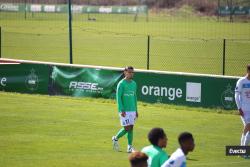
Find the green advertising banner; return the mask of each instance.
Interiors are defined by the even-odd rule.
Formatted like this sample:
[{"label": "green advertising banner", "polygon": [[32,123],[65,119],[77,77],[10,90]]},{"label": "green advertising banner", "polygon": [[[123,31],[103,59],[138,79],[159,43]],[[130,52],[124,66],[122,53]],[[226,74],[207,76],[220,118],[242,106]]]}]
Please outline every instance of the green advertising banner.
[{"label": "green advertising banner", "polygon": [[16,92],[25,93],[47,94],[48,94],[48,83],[49,69],[48,65],[31,64],[27,64],[13,63],[14,64],[8,63],[10,64],[6,63],[4,64],[0,64],[0,91]]},{"label": "green advertising banner", "polygon": [[[199,107],[207,107],[216,108],[216,107],[228,109],[236,109],[236,105],[234,99],[234,89],[238,78],[228,77],[205,76],[193,75],[184,75],[148,72],[139,71],[135,73],[134,79],[138,86],[137,95],[139,101],[154,103],[174,104],[179,105],[185,105]],[[52,81],[52,89],[55,95],[85,96],[94,97],[114,98],[115,96],[117,83],[122,79],[122,71],[118,71],[102,69],[86,68],[75,68],[54,66],[53,68],[51,77]]]},{"label": "green advertising banner", "polygon": [[21,12],[23,11],[24,13],[25,9],[25,4],[11,3],[0,3],[0,11],[4,11],[17,12]]},{"label": "green advertising banner", "polygon": [[[123,73],[121,69],[107,68],[70,66],[62,65],[27,63],[17,63],[1,62],[0,60],[0,91],[5,91],[25,93],[31,93],[55,95],[62,95],[82,97],[95,97],[110,98],[114,99],[116,94],[116,87],[118,83],[123,77]],[[174,73],[138,70],[135,73],[134,79],[137,84],[138,89],[137,92],[138,100],[143,102],[168,104],[183,105],[199,107],[222,108],[227,109],[236,109],[236,106],[234,98],[234,88],[239,77],[232,77],[209,75]]]},{"label": "green advertising banner", "polygon": [[[71,9],[73,13],[104,13],[123,14],[129,14],[144,13],[148,13],[148,7],[146,6],[94,6],[76,5],[72,5]],[[0,3],[0,11],[22,12],[34,12],[53,13],[67,13],[68,11],[68,7],[66,4],[62,5],[58,5],[38,4],[34,4],[14,3]]]},{"label": "green advertising banner", "polygon": [[148,9],[147,6],[82,6],[82,13],[105,13],[122,14],[129,14],[144,13],[148,13]]},{"label": "green advertising banner", "polygon": [[222,8],[221,6],[218,10],[218,13],[221,15],[232,15],[230,14],[235,15],[250,15],[250,7],[234,6],[233,7],[223,6]]},{"label": "green advertising banner", "polygon": [[52,68],[51,81],[51,86],[52,90],[51,94],[56,95],[62,95],[77,96],[77,97],[81,96],[96,97],[111,98],[115,98],[116,88],[117,83],[118,83],[122,76],[122,73],[118,71],[100,69],[90,68],[79,68],[69,67],[53,66]]},{"label": "green advertising banner", "polygon": [[178,104],[183,105],[202,107],[212,107],[210,108],[218,107],[228,109],[235,109],[236,105],[234,99],[234,89],[238,78],[220,77],[215,77],[192,75],[165,74],[143,72],[136,73],[135,78],[134,78],[138,85],[138,99],[145,102],[156,103]]}]

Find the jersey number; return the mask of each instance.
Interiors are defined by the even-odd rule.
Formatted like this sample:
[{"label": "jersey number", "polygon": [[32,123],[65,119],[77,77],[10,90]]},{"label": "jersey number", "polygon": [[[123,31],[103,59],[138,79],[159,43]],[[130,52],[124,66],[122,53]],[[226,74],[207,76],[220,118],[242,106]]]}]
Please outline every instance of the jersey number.
[{"label": "jersey number", "polygon": [[129,119],[127,119],[125,121],[127,125],[129,123]]}]

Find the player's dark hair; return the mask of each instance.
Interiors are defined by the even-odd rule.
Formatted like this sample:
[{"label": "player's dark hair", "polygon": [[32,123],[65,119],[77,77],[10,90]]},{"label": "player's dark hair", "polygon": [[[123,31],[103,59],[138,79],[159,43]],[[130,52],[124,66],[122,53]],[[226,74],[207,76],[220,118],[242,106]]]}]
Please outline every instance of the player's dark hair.
[{"label": "player's dark hair", "polygon": [[179,143],[180,145],[184,142],[188,140],[193,139],[193,137],[191,133],[188,132],[184,132],[180,134],[178,138]]},{"label": "player's dark hair", "polygon": [[247,65],[247,70],[250,71],[250,64]]},{"label": "player's dark hair", "polygon": [[124,71],[133,70],[135,69],[131,66],[126,66],[124,70]]},{"label": "player's dark hair", "polygon": [[130,154],[128,159],[129,159],[131,166],[131,167],[135,166],[139,165],[138,166],[142,163],[147,163],[148,156],[144,153],[136,151],[137,152],[134,152]]},{"label": "player's dark hair", "polygon": [[159,139],[161,139],[165,137],[166,137],[166,135],[163,129],[161,128],[153,128],[153,130],[152,128],[148,134],[148,139],[152,145],[156,145],[157,147]]}]

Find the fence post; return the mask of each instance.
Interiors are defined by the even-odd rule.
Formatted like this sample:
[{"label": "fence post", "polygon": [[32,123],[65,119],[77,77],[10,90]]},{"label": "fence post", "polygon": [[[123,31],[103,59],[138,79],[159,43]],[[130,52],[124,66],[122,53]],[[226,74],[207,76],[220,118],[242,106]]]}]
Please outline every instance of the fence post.
[{"label": "fence post", "polygon": [[0,25],[0,59],[2,56],[2,29]]},{"label": "fence post", "polygon": [[73,64],[73,60],[72,49],[72,21],[71,6],[71,0],[68,0],[68,16],[69,30],[69,52],[70,60],[70,64]]},{"label": "fence post", "polygon": [[233,2],[234,1],[230,0],[230,22],[233,22]]},{"label": "fence post", "polygon": [[220,17],[220,0],[218,0],[217,5],[218,10],[217,13],[217,21],[219,21]]},{"label": "fence post", "polygon": [[[88,19],[89,22],[90,20],[90,11],[89,13],[87,9]],[[90,5],[90,0],[88,0],[88,9]]]},{"label": "fence post", "polygon": [[24,7],[25,13],[25,21],[27,17],[26,9],[27,7],[27,0],[25,0],[25,9]]},{"label": "fence post", "polygon": [[147,42],[147,70],[149,70],[149,66],[150,60],[149,61],[150,57],[150,35],[148,35],[147,38],[148,39]]},{"label": "fence post", "polygon": [[226,49],[226,39],[224,39],[223,42],[223,64],[222,71],[222,75],[225,75],[225,63]]}]

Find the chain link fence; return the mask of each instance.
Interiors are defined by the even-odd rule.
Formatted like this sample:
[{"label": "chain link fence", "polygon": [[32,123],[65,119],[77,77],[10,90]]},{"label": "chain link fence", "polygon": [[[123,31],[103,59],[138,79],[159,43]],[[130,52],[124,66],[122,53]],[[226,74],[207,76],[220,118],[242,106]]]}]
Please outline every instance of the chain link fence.
[{"label": "chain link fence", "polygon": [[[218,20],[219,1],[198,1],[194,0],[190,1],[181,0],[173,2],[174,1],[120,0],[72,0],[72,4],[73,18],[72,22],[73,38],[73,64],[82,64],[121,67],[132,65],[137,68],[144,69],[184,72],[215,74],[233,75],[237,76],[245,74],[245,65],[250,63],[250,25],[248,15],[236,16],[241,19],[234,19],[233,23],[228,20],[228,16],[221,16]],[[52,0],[48,1],[32,0],[0,0],[0,25],[2,29],[1,34],[1,57],[42,61],[69,63],[69,51],[67,1],[63,0]],[[138,6],[146,6],[147,10],[140,9],[141,13],[133,11]],[[237,5],[249,6],[245,1],[237,1]],[[226,6],[225,2],[221,0],[219,5]],[[104,11],[99,13],[95,10]],[[91,10],[94,12],[85,12]]]}]

